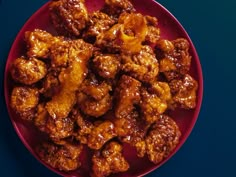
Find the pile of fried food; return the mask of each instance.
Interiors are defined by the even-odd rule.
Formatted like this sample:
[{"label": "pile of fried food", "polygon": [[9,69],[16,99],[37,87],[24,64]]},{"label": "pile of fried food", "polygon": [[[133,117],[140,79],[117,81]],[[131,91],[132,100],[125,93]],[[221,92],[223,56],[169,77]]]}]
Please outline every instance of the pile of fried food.
[{"label": "pile of fried food", "polygon": [[181,133],[177,124],[168,114],[168,110],[173,110],[177,108],[186,109],[193,109],[196,105],[196,95],[198,84],[189,74],[191,59],[189,52],[189,42],[183,38],[169,40],[161,38],[157,18],[138,13],[130,1],[126,0],[105,0],[105,5],[101,10],[89,13],[83,0],[54,0],[49,3],[49,10],[52,24],[57,32],[57,36],[40,29],[25,32],[25,40],[27,47],[27,54],[14,60],[11,67],[11,76],[15,83],[11,95],[11,107],[22,119],[30,121],[42,132],[48,135],[48,142],[41,143],[37,148],[37,152],[40,158],[51,166],[63,171],[77,170],[81,165],[79,158],[83,148],[89,148],[93,154],[91,160],[92,166],[91,175],[95,177],[104,177],[114,173],[123,172],[129,170],[129,163],[123,154],[123,147],[124,143],[136,148],[137,156],[141,158],[147,156],[151,162],[158,164],[172,152],[179,142]]}]

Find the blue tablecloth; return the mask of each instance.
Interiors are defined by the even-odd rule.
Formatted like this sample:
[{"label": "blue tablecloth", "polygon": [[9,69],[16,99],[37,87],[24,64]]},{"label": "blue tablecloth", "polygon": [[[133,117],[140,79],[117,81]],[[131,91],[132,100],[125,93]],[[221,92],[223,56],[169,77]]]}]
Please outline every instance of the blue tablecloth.
[{"label": "blue tablecloth", "polygon": [[[202,107],[197,123],[186,143],[182,147],[170,160],[158,169],[147,176],[152,177],[156,176],[161,177],[236,177],[236,118],[235,114],[236,98],[236,76],[235,72],[236,62],[236,15],[235,11],[236,7],[236,1],[230,0],[221,1],[207,0],[203,1],[175,0],[160,0],[159,2],[172,12],[186,29],[196,47],[201,61],[204,77],[204,95]],[[5,64],[9,50],[17,33],[28,18],[42,5],[48,0],[0,0],[0,75],[0,91],[1,95],[0,104],[0,176],[3,177],[55,177],[59,176],[50,171],[38,162],[28,151],[23,145],[17,136],[10,121],[5,105],[3,89],[3,80]]]}]

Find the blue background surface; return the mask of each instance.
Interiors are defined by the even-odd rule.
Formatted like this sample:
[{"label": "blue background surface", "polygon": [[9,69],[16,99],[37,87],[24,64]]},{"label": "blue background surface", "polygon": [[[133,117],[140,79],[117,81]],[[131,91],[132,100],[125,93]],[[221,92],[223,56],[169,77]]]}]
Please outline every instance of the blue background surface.
[{"label": "blue background surface", "polygon": [[[189,138],[179,151],[166,163],[158,169],[147,176],[152,177],[156,176],[161,177],[236,177],[236,118],[235,113],[236,107],[236,91],[235,87],[236,79],[235,71],[236,63],[236,12],[236,0],[217,1],[211,0],[198,1],[182,0],[159,0],[180,22],[184,27],[190,36],[198,52],[202,66],[204,78],[204,96],[201,111],[197,122]],[[38,162],[28,151],[23,145],[17,136],[15,132],[8,116],[5,104],[3,92],[3,80],[5,64],[8,53],[15,37],[27,19],[41,6],[48,0],[0,0],[0,85],[0,168],[0,176],[25,177],[57,177],[59,176],[51,172]]]}]

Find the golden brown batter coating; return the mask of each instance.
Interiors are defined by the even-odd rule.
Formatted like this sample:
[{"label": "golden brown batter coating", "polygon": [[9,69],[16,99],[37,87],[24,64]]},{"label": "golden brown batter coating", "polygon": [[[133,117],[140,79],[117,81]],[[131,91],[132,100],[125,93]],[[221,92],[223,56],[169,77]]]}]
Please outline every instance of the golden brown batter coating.
[{"label": "golden brown batter coating", "polygon": [[47,73],[47,69],[46,65],[43,61],[37,60],[39,59],[33,58],[27,59],[23,57],[22,57],[15,59],[11,67],[11,75],[14,80],[18,82],[23,84],[30,85],[35,83],[42,79]]},{"label": "golden brown batter coating", "polygon": [[152,17],[147,15],[146,17],[145,15],[145,18],[147,22],[148,30],[147,34],[145,38],[145,42],[146,42],[150,44],[156,44],[157,42],[160,38],[160,28],[157,27],[158,23],[158,21],[156,17]]},{"label": "golden brown batter coating", "polygon": [[61,139],[66,138],[72,135],[74,129],[75,123],[74,119],[70,117],[59,119],[53,119],[53,118],[49,116],[46,125],[47,131],[50,137],[53,141],[59,141]]},{"label": "golden brown batter coating", "polygon": [[61,140],[62,139],[72,136],[72,135],[74,131],[75,124],[75,120],[72,116],[65,118],[58,119],[54,119],[51,117],[50,116],[45,108],[45,105],[42,103],[38,105],[36,114],[34,119],[34,123],[38,128],[39,130],[48,134],[52,141],[57,142]]},{"label": "golden brown batter coating", "polygon": [[95,149],[97,150],[101,148],[105,143],[111,139],[116,136],[115,128],[113,123],[107,120],[103,122],[94,127],[89,135],[88,140],[88,147],[92,148],[90,149]]},{"label": "golden brown batter coating", "polygon": [[118,143],[113,141],[106,145],[104,149],[101,151],[96,151],[92,158],[93,166],[92,165],[93,172],[92,176],[95,177],[104,177],[108,176],[113,173],[123,172],[128,170],[129,169],[129,165],[122,154],[122,146]]},{"label": "golden brown batter coating", "polygon": [[37,148],[37,152],[40,158],[41,159],[49,165],[53,167],[54,168],[58,168],[59,170],[66,171],[71,171],[76,169],[80,167],[81,164],[78,159],[80,154],[82,150],[82,146],[80,145],[74,145],[67,143],[63,145],[56,145],[52,143],[44,143],[39,147]]},{"label": "golden brown batter coating", "polygon": [[59,71],[54,71],[52,70],[48,72],[48,73],[45,77],[42,82],[42,88],[40,89],[40,93],[42,93],[44,97],[50,98],[59,91],[60,87],[59,89],[59,83],[60,85],[58,77]]},{"label": "golden brown batter coating", "polygon": [[104,96],[101,100],[97,100],[81,92],[77,94],[77,101],[78,105],[82,112],[86,114],[87,115],[95,117],[99,117],[103,115],[109,110],[112,108],[112,97],[108,94]]},{"label": "golden brown batter coating", "polygon": [[174,104],[176,106],[180,106],[181,108],[188,109],[192,109],[196,107],[196,103],[197,95],[198,84],[196,80],[189,75],[187,73],[182,80],[172,80],[170,83],[171,93],[172,91]]},{"label": "golden brown batter coating", "polygon": [[136,146],[137,143],[143,140],[146,133],[148,127],[146,123],[140,118],[138,112],[134,111],[127,116],[128,117],[117,118],[113,118],[112,120],[115,126],[115,129],[119,139],[120,140],[123,142],[131,144],[132,146]]},{"label": "golden brown batter coating", "polygon": [[141,83],[137,80],[131,77],[126,75],[122,75],[120,79],[117,87],[115,93],[116,102],[114,110],[115,112],[115,116],[118,118],[126,117],[133,111],[134,107],[134,105],[139,103],[140,99],[140,93]]},{"label": "golden brown batter coating", "polygon": [[33,30],[35,31],[29,31],[25,32],[25,40],[27,44],[28,51],[27,52],[27,56],[29,57],[44,58],[48,58],[50,53],[50,49],[52,45],[53,45],[61,40],[61,37],[54,37],[49,33],[45,31],[38,29]]},{"label": "golden brown batter coating", "polygon": [[167,102],[171,100],[172,96],[171,95],[170,85],[169,87],[168,83],[164,82],[157,81],[153,83],[152,84],[150,90],[149,88],[150,92],[152,92],[158,95],[163,101],[167,101]]},{"label": "golden brown batter coating", "polygon": [[123,63],[122,70],[124,71],[129,75],[143,82],[149,83],[155,80],[158,74],[159,70],[158,62],[153,51],[151,47],[147,45],[144,46],[143,45],[141,51],[137,54],[130,55],[124,54],[122,56],[122,65]]},{"label": "golden brown batter coating", "polygon": [[158,40],[156,50],[157,58],[160,59],[160,72],[163,72],[167,79],[169,81],[173,79],[179,79],[189,71],[191,63],[191,57],[189,54],[189,43],[186,39],[180,38],[177,39],[172,41],[164,40]]},{"label": "golden brown batter coating", "polygon": [[76,139],[80,141],[80,143],[85,144],[89,143],[88,142],[89,135],[92,131],[92,130],[94,127],[93,123],[88,120],[87,120],[85,116],[82,116],[80,112],[78,112],[76,116],[76,121],[79,128],[78,129],[76,133],[75,131],[75,135]]},{"label": "golden brown batter coating", "polygon": [[60,40],[62,41],[58,42],[51,46],[50,51],[51,66],[54,68],[61,67],[66,67],[68,65],[69,55],[70,42],[65,40]]},{"label": "golden brown batter coating", "polygon": [[175,148],[179,142],[179,139],[181,135],[179,128],[173,119],[165,115],[161,115],[157,122],[153,125],[147,136],[145,140],[146,144],[146,149],[149,160],[156,164],[160,162],[170,154]]},{"label": "golden brown batter coating", "polygon": [[30,88],[25,86],[23,87],[15,87],[12,91],[11,96],[10,105],[15,112],[20,115],[21,118],[27,120],[32,120],[34,116],[36,110],[35,109],[38,104],[39,100],[39,94],[38,89],[34,88]]},{"label": "golden brown batter coating", "polygon": [[105,5],[103,9],[103,11],[114,18],[118,18],[121,13],[125,12],[129,13],[134,12],[136,11],[132,4],[129,0],[105,0]]},{"label": "golden brown batter coating", "polygon": [[145,18],[142,14],[138,13],[133,13],[129,14],[127,13],[123,13],[119,18],[118,23],[114,25],[108,30],[98,35],[95,44],[97,46],[103,50],[112,53],[122,52],[127,54],[138,53],[140,50],[144,41],[148,31],[147,24]]},{"label": "golden brown batter coating", "polygon": [[119,72],[120,68],[120,56],[118,55],[104,54],[103,54],[96,56],[93,60],[93,65],[97,73],[102,77],[106,79],[114,79],[117,73]]},{"label": "golden brown batter coating", "polygon": [[143,116],[144,120],[148,123],[151,124],[157,120],[158,120],[160,114],[161,114],[165,112],[167,108],[167,104],[166,101],[161,99],[157,94],[148,92],[146,89],[142,88],[141,95],[141,99],[140,106]]},{"label": "golden brown batter coating", "polygon": [[105,31],[109,29],[115,22],[110,16],[104,13],[99,11],[96,11],[89,15],[89,22],[88,20],[87,28],[83,34],[83,38],[87,39],[89,41],[94,42],[94,41],[96,38],[96,36]]},{"label": "golden brown batter coating", "polygon": [[54,95],[50,101],[46,103],[46,108],[52,118],[63,118],[67,117],[72,108],[76,102],[76,92],[79,88],[86,76],[87,72],[87,65],[88,61],[92,54],[92,47],[91,45],[86,43],[82,40],[76,40],[71,43],[71,45],[69,49],[69,61],[70,59],[69,65],[66,69],[62,70],[59,76],[60,84],[60,88],[59,92]]},{"label": "golden brown batter coating", "polygon": [[38,104],[36,113],[33,122],[34,120],[34,125],[41,131],[47,133],[48,133],[48,130],[46,126],[48,118],[49,118],[49,115],[46,109],[45,108],[45,104],[43,103],[39,103],[41,104]]},{"label": "golden brown batter coating", "polygon": [[96,79],[95,75],[90,74],[84,81],[81,86],[80,91],[82,91],[82,92],[98,101],[104,98],[112,89],[111,85],[104,81],[101,82]]},{"label": "golden brown batter coating", "polygon": [[53,24],[58,33],[63,35],[70,36],[78,36],[81,34],[81,30],[85,28],[88,20],[88,15],[87,10],[84,4],[84,0],[53,0],[50,4],[50,13],[52,21]]}]

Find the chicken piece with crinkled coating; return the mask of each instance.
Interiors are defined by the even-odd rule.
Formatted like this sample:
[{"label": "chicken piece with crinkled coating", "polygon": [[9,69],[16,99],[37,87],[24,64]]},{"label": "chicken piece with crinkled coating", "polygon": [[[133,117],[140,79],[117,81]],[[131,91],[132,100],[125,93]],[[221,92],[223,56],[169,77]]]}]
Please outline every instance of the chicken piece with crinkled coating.
[{"label": "chicken piece with crinkled coating", "polygon": [[128,171],[127,170],[129,169],[129,165],[122,153],[122,146],[118,143],[114,141],[113,141],[108,144],[107,144],[103,150],[95,152],[95,153],[92,158],[92,164],[93,162],[92,169],[93,170],[92,175],[94,177],[105,177],[115,173]]},{"label": "chicken piece with crinkled coating", "polygon": [[39,105],[38,103],[36,114],[35,112],[35,117],[33,121],[34,121],[34,125],[41,131],[46,133],[50,133],[49,132],[46,126],[48,118],[49,118],[49,115],[46,109],[45,110],[45,105],[44,103],[40,103]]},{"label": "chicken piece with crinkled coating", "polygon": [[181,135],[181,133],[178,126],[174,120],[166,115],[161,115],[157,122],[152,126],[146,138],[145,139],[146,146],[146,150],[149,160],[156,164],[160,162],[165,158],[175,149],[179,142],[179,139]]},{"label": "chicken piece with crinkled coating", "polygon": [[104,81],[100,81],[96,78],[94,74],[89,74],[88,76],[83,82],[80,88],[80,92],[81,91],[87,95],[98,101],[104,98],[112,89],[111,85],[108,83]]},{"label": "chicken piece with crinkled coating", "polygon": [[152,92],[156,94],[163,100],[167,101],[167,102],[171,100],[172,98],[172,97],[169,84],[165,82],[155,81],[157,82],[154,82],[152,83],[150,89],[149,87],[150,92]]},{"label": "chicken piece with crinkled coating", "polygon": [[95,125],[88,137],[88,144],[87,144],[89,148],[97,150],[101,148],[106,142],[110,140],[114,137],[116,136],[115,128],[114,124],[110,121],[106,120],[101,123],[98,123],[98,125]]},{"label": "chicken piece with crinkled coating", "polygon": [[105,0],[105,5],[103,9],[101,10],[104,12],[116,19],[120,16],[121,13],[125,12],[129,13],[134,12],[136,11],[132,4],[129,0]]},{"label": "chicken piece with crinkled coating", "polygon": [[127,116],[128,117],[117,118],[113,118],[112,121],[114,123],[116,132],[118,137],[121,142],[127,143],[135,147],[140,148],[142,148],[137,146],[140,146],[140,141],[144,141],[144,138],[148,129],[148,124],[147,124],[140,118],[138,112],[136,111],[134,111]]},{"label": "chicken piece with crinkled coating", "polygon": [[45,59],[49,57],[50,51],[51,46],[52,46],[58,42],[63,39],[60,37],[55,37],[51,34],[46,31],[40,29],[36,29],[33,31],[26,31],[25,34],[25,39],[27,46],[27,56],[30,57],[42,58]]},{"label": "chicken piece with crinkled coating", "polygon": [[75,124],[75,120],[73,118],[69,117],[58,119],[53,119],[53,118],[49,116],[46,125],[47,131],[51,139],[56,142],[61,140],[62,139],[72,136],[73,134]]},{"label": "chicken piece with crinkled coating", "polygon": [[56,168],[62,171],[71,171],[77,169],[81,166],[81,162],[79,162],[79,159],[78,159],[80,155],[82,150],[82,146],[81,145],[66,143],[62,145],[57,145],[52,143],[46,142],[41,145],[37,147],[36,151],[40,158],[41,159],[46,163],[51,166],[51,167]]},{"label": "chicken piece with crinkled coating", "polygon": [[87,23],[87,28],[83,34],[83,38],[90,42],[94,42],[96,39],[97,35],[98,35],[103,32],[109,29],[115,22],[110,16],[104,13],[99,11],[94,11],[96,12],[92,12],[89,16],[88,25]]},{"label": "chicken piece with crinkled coating", "polygon": [[88,143],[89,134],[93,131],[92,130],[94,127],[93,123],[86,119],[85,115],[84,117],[78,110],[78,113],[77,113],[75,118],[78,126],[78,130],[74,133],[75,138],[81,142],[79,143],[86,144]]},{"label": "chicken piece with crinkled coating", "polygon": [[147,24],[145,18],[142,14],[138,13],[123,13],[119,18],[118,23],[114,25],[108,30],[98,35],[96,40],[95,45],[100,48],[104,51],[108,51],[110,53],[117,53],[121,52],[125,53],[125,55],[132,53],[137,53],[141,50],[142,46],[142,42],[146,41],[145,40],[145,36],[147,35],[148,31]]},{"label": "chicken piece with crinkled coating", "polygon": [[69,50],[68,61],[69,59],[69,66],[61,71],[59,75],[60,86],[60,90],[54,95],[50,101],[46,103],[46,108],[52,118],[63,118],[67,117],[72,108],[76,102],[76,92],[79,88],[85,78],[88,71],[87,67],[88,61],[92,55],[93,50],[93,46],[91,44],[85,43],[83,40],[79,39],[78,40],[74,40],[71,44]]},{"label": "chicken piece with crinkled coating", "polygon": [[127,75],[122,75],[119,81],[118,80],[118,85],[116,89],[114,94],[115,96],[116,104],[114,110],[116,118],[119,118],[126,117],[133,111],[134,107],[134,105],[139,103],[140,99],[140,94],[141,82]]},{"label": "chicken piece with crinkled coating", "polygon": [[84,114],[95,117],[99,117],[103,115],[109,110],[112,108],[112,97],[110,94],[106,94],[101,100],[97,100],[89,96],[82,92],[78,92],[80,93],[77,93],[77,102],[79,107]]},{"label": "chicken piece with crinkled coating", "polygon": [[178,38],[178,39],[172,41],[166,40],[160,40],[157,42],[155,51],[158,59],[160,60],[159,64],[160,70],[160,72],[164,73],[165,76],[168,81],[170,81],[174,79],[179,79],[184,75],[190,70],[191,61],[191,57],[189,53],[189,43],[186,39],[182,38]]},{"label": "chicken piece with crinkled coating", "polygon": [[27,120],[32,120],[36,111],[36,108],[38,104],[39,100],[39,92],[37,88],[32,88],[24,86],[14,87],[11,94],[10,103],[11,108],[18,114],[19,114],[22,119]]},{"label": "chicken piece with crinkled coating", "polygon": [[147,15],[146,17],[145,15],[145,18],[147,22],[148,31],[146,36],[145,38],[145,42],[149,44],[156,44],[157,42],[160,38],[160,28],[157,27],[158,23],[158,21],[156,17],[152,17]]},{"label": "chicken piece with crinkled coating", "polygon": [[51,64],[52,68],[67,67],[68,65],[69,55],[69,51],[71,43],[70,41],[66,40],[60,40],[62,41],[58,42],[51,46],[50,50],[50,54]]},{"label": "chicken piece with crinkled coating", "polygon": [[43,103],[42,103],[38,105],[36,114],[34,119],[34,123],[39,130],[48,134],[48,135],[54,142],[58,142],[63,139],[69,137],[73,135],[75,124],[75,120],[72,116],[64,118],[58,119],[54,119],[50,116],[45,108],[45,104]]},{"label": "chicken piece with crinkled coating", "polygon": [[121,64],[120,63],[120,59],[119,55],[105,54],[99,54],[101,55],[97,55],[93,60],[93,65],[97,73],[102,77],[106,79],[114,79],[118,72],[119,72]]},{"label": "chicken piece with crinkled coating", "polygon": [[185,75],[184,75],[183,79],[176,79],[171,81],[169,85],[170,85],[170,88],[173,95],[173,102],[174,107],[179,106],[182,108],[187,109],[192,109],[196,107],[196,103],[197,95],[198,84],[197,81],[188,74],[187,74]]},{"label": "chicken piece with crinkled coating", "polygon": [[42,81],[42,88],[40,88],[40,92],[44,97],[49,98],[50,98],[59,91],[60,87],[59,89],[59,83],[60,85],[58,77],[60,71],[54,70],[52,70],[48,72],[48,73]]},{"label": "chicken piece with crinkled coating", "polygon": [[172,109],[173,107],[172,103],[173,103],[172,95],[169,84],[166,82],[154,81],[148,89],[149,92],[152,93],[156,94],[161,100],[162,102],[164,102],[162,103],[167,105],[167,109]]},{"label": "chicken piece with crinkled coating", "polygon": [[126,54],[122,54],[122,70],[131,76],[143,82],[148,83],[153,82],[156,78],[158,74],[159,70],[159,67],[158,62],[153,51],[151,47],[147,45],[143,46],[142,47],[140,53],[128,55]]},{"label": "chicken piece with crinkled coating", "polygon": [[13,79],[17,82],[27,85],[30,85],[35,83],[44,78],[47,73],[47,69],[46,64],[42,61],[35,58],[25,59],[27,58],[22,57],[15,59],[11,67],[11,75]]},{"label": "chicken piece with crinkled coating", "polygon": [[141,97],[140,106],[143,116],[144,120],[149,124],[151,124],[156,121],[158,120],[160,114],[164,113],[165,112],[167,108],[167,104],[166,101],[161,99],[157,94],[148,92],[147,89],[143,88],[142,87],[141,93]]},{"label": "chicken piece with crinkled coating", "polygon": [[50,3],[49,7],[51,19],[54,26],[58,33],[62,35],[69,36],[78,36],[81,34],[81,30],[83,30],[86,26],[88,19],[88,13],[84,3],[84,0],[54,0]]}]

